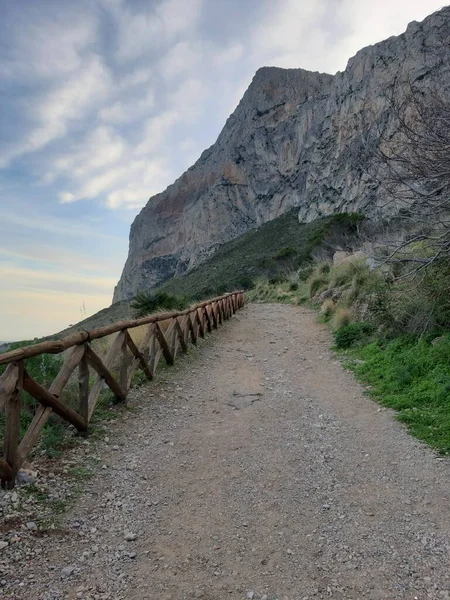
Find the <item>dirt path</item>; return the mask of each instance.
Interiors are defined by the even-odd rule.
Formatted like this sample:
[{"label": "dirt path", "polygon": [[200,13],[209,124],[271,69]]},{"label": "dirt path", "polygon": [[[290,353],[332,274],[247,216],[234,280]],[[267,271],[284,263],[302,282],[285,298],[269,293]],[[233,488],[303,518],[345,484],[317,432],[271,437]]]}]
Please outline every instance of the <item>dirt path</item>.
[{"label": "dirt path", "polygon": [[[309,310],[283,305],[250,305],[225,325],[196,355],[165,375],[160,383],[139,388],[132,401],[139,411],[114,429],[101,448],[103,467],[67,520],[67,528],[74,534],[36,541],[37,553],[22,569],[7,593],[26,600],[71,598],[178,600],[190,598],[243,600],[247,598],[293,600],[334,597],[340,599],[450,598],[450,465],[409,436],[390,414],[363,396],[362,388],[331,354],[329,334]],[[125,541],[126,533],[138,536],[135,540]]]}]

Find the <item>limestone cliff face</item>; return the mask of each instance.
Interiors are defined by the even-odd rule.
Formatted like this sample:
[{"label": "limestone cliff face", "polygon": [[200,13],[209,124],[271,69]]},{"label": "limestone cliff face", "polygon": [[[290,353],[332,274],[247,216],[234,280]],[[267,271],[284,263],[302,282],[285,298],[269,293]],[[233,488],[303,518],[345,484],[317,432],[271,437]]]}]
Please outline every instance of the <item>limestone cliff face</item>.
[{"label": "limestone cliff face", "polygon": [[300,220],[307,221],[335,212],[356,211],[375,216],[386,209],[380,192],[352,159],[361,134],[362,123],[372,120],[374,129],[390,120],[385,93],[396,82],[419,81],[425,89],[444,81],[449,83],[450,6],[426,18],[422,23],[411,22],[405,33],[364,49],[349,61],[346,70],[333,76],[296,69],[265,67],[258,71],[235,111],[228,119],[216,143],[202,154],[198,161],[162,193],[152,197],[131,226],[129,253],[121,278],[115,290],[113,301],[131,298],[139,291],[148,289],[175,275],[183,273],[212,254],[218,246],[279,215],[294,207],[298,207]]}]

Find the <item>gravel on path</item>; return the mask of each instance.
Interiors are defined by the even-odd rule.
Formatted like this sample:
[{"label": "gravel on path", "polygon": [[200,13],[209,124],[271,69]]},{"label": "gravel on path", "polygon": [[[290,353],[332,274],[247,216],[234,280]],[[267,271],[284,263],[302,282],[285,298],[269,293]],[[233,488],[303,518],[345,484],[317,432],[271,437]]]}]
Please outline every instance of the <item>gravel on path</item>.
[{"label": "gravel on path", "polygon": [[231,600],[390,599],[450,599],[450,464],[408,434],[391,413],[365,397],[363,389],[330,352],[330,335],[312,311],[296,306],[263,304],[247,306],[199,349],[172,368],[163,371],[158,382],[142,386],[131,394],[129,417],[111,426],[107,440],[100,443],[101,466],[65,520],[64,531],[42,534],[32,525],[0,535],[0,596],[31,600],[93,599],[104,600],[182,600],[186,599]]}]

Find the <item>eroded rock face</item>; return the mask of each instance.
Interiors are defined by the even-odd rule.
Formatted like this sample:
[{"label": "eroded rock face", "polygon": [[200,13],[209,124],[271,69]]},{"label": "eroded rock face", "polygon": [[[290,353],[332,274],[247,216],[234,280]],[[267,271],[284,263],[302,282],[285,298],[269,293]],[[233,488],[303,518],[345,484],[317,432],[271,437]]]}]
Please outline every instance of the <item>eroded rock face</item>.
[{"label": "eroded rock face", "polygon": [[362,127],[370,120],[375,130],[390,120],[385,92],[396,82],[420,82],[424,89],[450,82],[449,62],[450,6],[426,18],[422,23],[412,22],[405,33],[361,50],[348,63],[346,70],[333,76],[296,69],[265,67],[258,70],[237,108],[227,121],[216,143],[204,152],[196,163],[162,193],[152,197],[131,226],[129,254],[120,280],[115,289],[113,301],[131,298],[138,292],[155,286],[175,275],[183,273],[212,254],[218,246],[282,214],[293,207],[299,207],[299,220],[306,221],[337,212],[362,212],[371,216],[397,210],[392,204],[386,207],[380,190],[354,160],[355,150],[360,142]]}]

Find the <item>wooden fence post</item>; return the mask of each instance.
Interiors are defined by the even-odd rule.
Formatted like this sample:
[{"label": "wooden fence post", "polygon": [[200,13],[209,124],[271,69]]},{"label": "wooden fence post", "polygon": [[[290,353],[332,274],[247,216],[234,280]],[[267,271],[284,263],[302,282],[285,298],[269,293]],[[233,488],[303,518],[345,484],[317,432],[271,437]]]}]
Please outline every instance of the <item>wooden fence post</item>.
[{"label": "wooden fence post", "polygon": [[89,379],[90,375],[89,370],[89,366],[87,356],[87,344],[85,344],[85,350],[78,367],[79,400],[79,410],[80,414],[86,421],[87,424],[89,420]]},{"label": "wooden fence post", "polygon": [[19,443],[20,431],[21,399],[23,386],[24,366],[23,360],[17,364],[18,370],[18,375],[16,384],[14,389],[7,399],[5,408],[6,416],[6,423],[3,452],[5,461],[11,470],[7,472],[8,480],[2,480],[2,487],[9,489],[13,489],[18,469],[17,455]]}]

